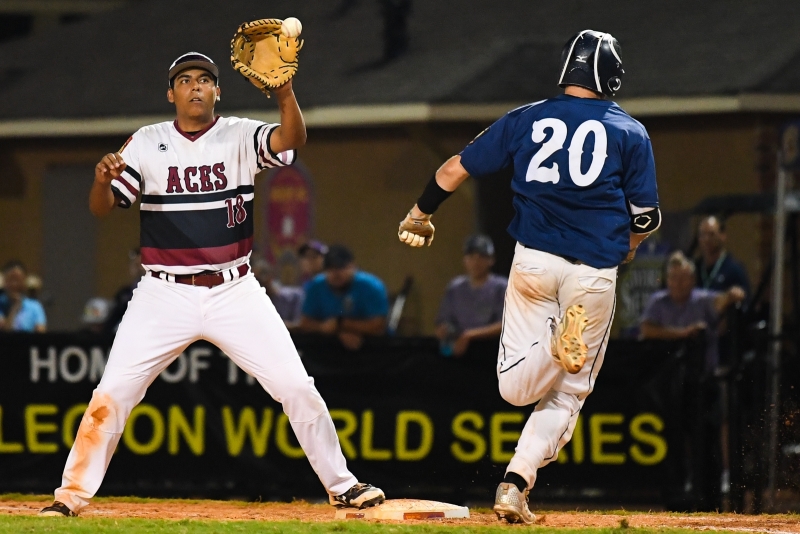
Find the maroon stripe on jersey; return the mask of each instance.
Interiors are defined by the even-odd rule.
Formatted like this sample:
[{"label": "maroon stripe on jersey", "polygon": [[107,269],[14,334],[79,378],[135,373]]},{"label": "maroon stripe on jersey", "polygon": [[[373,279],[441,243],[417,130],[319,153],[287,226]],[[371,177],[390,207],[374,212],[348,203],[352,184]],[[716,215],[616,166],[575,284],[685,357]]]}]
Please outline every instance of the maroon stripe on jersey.
[{"label": "maroon stripe on jersey", "polygon": [[122,176],[120,174],[120,176],[116,178],[119,182],[123,184],[134,197],[135,198],[137,197],[139,192]]},{"label": "maroon stripe on jersey", "polygon": [[142,263],[146,265],[187,266],[210,264],[221,264],[231,262],[246,255],[251,252],[253,243],[253,236],[229,245],[215,247],[187,249],[161,249],[149,247],[141,247],[141,253]]}]

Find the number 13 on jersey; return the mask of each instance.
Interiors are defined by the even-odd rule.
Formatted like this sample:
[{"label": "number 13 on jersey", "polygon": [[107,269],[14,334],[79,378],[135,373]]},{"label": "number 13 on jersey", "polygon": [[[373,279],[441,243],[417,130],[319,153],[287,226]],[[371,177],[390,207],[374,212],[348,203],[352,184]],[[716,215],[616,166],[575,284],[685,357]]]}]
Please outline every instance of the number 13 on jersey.
[{"label": "number 13 on jersey", "polygon": [[[572,182],[581,187],[585,187],[591,184],[597,179],[601,172],[607,156],[607,136],[605,128],[602,123],[596,120],[588,120],[579,125],[572,137],[568,149],[568,172]],[[561,176],[558,163],[554,162],[550,167],[542,165],[544,161],[563,148],[568,135],[568,127],[562,120],[554,118],[544,118],[533,123],[531,139],[536,143],[542,143],[547,136],[548,130],[552,133],[550,137],[533,156],[527,169],[526,182],[534,181],[557,184]],[[589,133],[594,133],[594,146],[591,163],[586,173],[582,173],[581,166],[584,145]]]}]

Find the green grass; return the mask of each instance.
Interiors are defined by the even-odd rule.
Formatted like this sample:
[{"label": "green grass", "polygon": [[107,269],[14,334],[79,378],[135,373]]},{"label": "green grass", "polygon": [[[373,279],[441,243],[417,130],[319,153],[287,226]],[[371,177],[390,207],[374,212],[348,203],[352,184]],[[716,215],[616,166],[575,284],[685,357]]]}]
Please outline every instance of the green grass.
[{"label": "green grass", "polygon": [[[0,534],[45,533],[91,534],[96,533],[131,534],[263,534],[267,533],[294,534],[341,533],[364,534],[374,532],[392,534],[444,534],[476,533],[483,534],[508,532],[512,529],[524,528],[537,534],[555,533],[560,534],[621,534],[625,531],[635,534],[663,533],[668,534],[697,534],[696,530],[680,529],[599,529],[557,529],[546,527],[524,527],[503,525],[462,527],[457,525],[416,524],[396,524],[354,521],[322,523],[242,521],[167,520],[84,518],[43,518],[28,516],[0,517]],[[726,532],[721,530],[714,534]]]},{"label": "green grass", "polygon": [[[86,516],[75,518],[47,518],[19,515],[5,515],[0,509],[0,534],[37,533],[65,533],[69,534],[108,533],[131,534],[147,533],[182,534],[194,533],[203,534],[222,534],[279,533],[294,534],[339,532],[357,534],[367,533],[414,534],[507,533],[520,528],[533,531],[537,534],[555,533],[560,534],[648,534],[653,533],[676,534],[697,534],[698,530],[679,528],[648,528],[630,527],[628,519],[648,512],[624,510],[584,511],[553,511],[554,514],[606,514],[620,516],[618,528],[554,528],[547,525],[527,527],[499,523],[485,526],[409,522],[401,523],[365,521],[321,522],[242,520],[109,518],[105,517]],[[92,500],[98,503],[124,503],[189,504],[223,502],[227,505],[251,506],[255,504],[263,510],[273,506],[285,507],[286,503],[250,503],[243,501],[219,501],[176,499],[162,499],[131,497],[101,497]],[[49,503],[52,495],[10,494],[0,494],[0,502],[34,502]],[[715,514],[682,514],[661,512],[657,515],[674,516],[714,516]],[[303,501],[297,501],[298,511],[319,506]],[[472,508],[473,513],[492,513],[490,508]],[[549,512],[537,509],[537,515],[544,519]],[[715,524],[715,533],[727,532],[716,529],[720,526]],[[783,517],[797,519],[796,514]]]}]

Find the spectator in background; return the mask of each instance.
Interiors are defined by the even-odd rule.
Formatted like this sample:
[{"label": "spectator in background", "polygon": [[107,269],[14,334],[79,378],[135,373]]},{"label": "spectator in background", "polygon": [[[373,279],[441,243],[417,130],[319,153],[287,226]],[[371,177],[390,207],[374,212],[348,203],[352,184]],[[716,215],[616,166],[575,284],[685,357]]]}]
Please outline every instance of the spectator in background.
[{"label": "spectator in background", "polygon": [[302,312],[300,328],[304,331],[338,336],[343,345],[350,350],[356,350],[362,347],[364,336],[379,336],[385,333],[387,324],[388,298],[384,283],[376,276],[358,269],[352,251],[341,245],[332,245],[324,257],[324,272],[313,278],[308,286]]},{"label": "spectator in background", "polygon": [[42,301],[41,296],[41,292],[43,284],[41,278],[37,275],[31,273],[27,275],[25,282],[26,288],[26,295],[30,298],[36,300]]},{"label": "spectator in background", "polygon": [[113,333],[109,328],[108,320],[114,306],[114,302],[112,300],[96,297],[89,300],[85,305],[81,321],[83,326],[79,333],[91,335],[105,335]]},{"label": "spectator in background", "polygon": [[316,240],[312,240],[298,247],[298,254],[300,266],[300,274],[304,291],[307,292],[312,280],[324,270],[324,258],[328,251],[328,246],[321,242]]},{"label": "spectator in background", "polygon": [[713,374],[719,362],[718,350],[717,327],[719,316],[728,306],[745,299],[745,291],[737,285],[723,292],[695,288],[696,280],[695,266],[680,250],[670,256],[667,267],[667,289],[658,291],[652,295],[646,307],[641,320],[641,338],[646,339],[683,339],[695,336],[702,332],[706,334],[706,350],[704,370],[706,374]]},{"label": "spectator in background", "polygon": [[124,314],[136,288],[139,282],[146,271],[142,265],[140,249],[138,247],[128,251],[128,274],[130,282],[118,290],[113,299],[113,306],[106,323],[105,329],[110,332],[115,332]]},{"label": "spectator in background", "polygon": [[741,288],[746,295],[750,295],[750,284],[746,270],[725,248],[727,238],[723,221],[714,216],[708,216],[701,219],[698,228],[698,242],[700,257],[695,261],[697,284],[702,289],[718,291],[724,291],[736,286]]},{"label": "spectator in background", "polygon": [[298,287],[285,286],[276,280],[276,274],[274,266],[262,258],[256,258],[252,263],[252,268],[254,275],[258,281],[265,290],[267,294],[287,328],[291,329],[295,328],[299,325],[304,297],[304,291]]},{"label": "spectator in background", "polygon": [[436,319],[436,335],[440,340],[443,355],[461,356],[466,352],[472,340],[499,337],[502,329],[504,298],[508,280],[504,277],[490,272],[495,260],[494,244],[488,236],[478,234],[469,237],[465,242],[463,249],[463,261],[466,274],[457,277],[450,282],[447,288]]},{"label": "spectator in background", "polygon": [[3,267],[2,272],[4,283],[4,292],[0,297],[0,331],[46,332],[46,318],[44,310],[40,302],[27,296],[26,278],[28,273],[24,264],[17,260],[12,260]]}]

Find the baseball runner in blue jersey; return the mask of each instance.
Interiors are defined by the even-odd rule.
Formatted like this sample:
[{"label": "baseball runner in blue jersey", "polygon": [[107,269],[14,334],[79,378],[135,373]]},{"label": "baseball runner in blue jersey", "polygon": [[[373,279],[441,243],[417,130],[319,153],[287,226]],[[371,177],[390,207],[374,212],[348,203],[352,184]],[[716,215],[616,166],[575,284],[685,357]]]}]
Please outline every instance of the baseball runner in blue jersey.
[{"label": "baseball runner in blue jersey", "polygon": [[527,504],[528,494],[535,483],[538,469],[557,458],[558,452],[571,438],[581,407],[594,387],[604,357],[615,306],[617,266],[632,259],[640,242],[660,225],[654,161],[650,140],[644,127],[609,99],[620,89],[623,72],[618,41],[606,33],[584,30],[570,39],[564,47],[559,83],[565,94],[514,109],[488,128],[438,170],[400,227],[399,240],[416,248],[431,243],[435,232],[430,218],[440,204],[470,175],[478,177],[512,166],[515,216],[508,230],[517,243],[507,289],[497,371],[501,396],[516,407],[538,403],[524,427],[514,455],[497,490],[494,509],[499,518],[512,522],[532,523],[535,519]]}]

